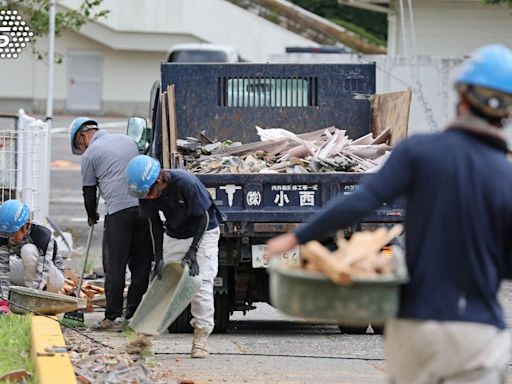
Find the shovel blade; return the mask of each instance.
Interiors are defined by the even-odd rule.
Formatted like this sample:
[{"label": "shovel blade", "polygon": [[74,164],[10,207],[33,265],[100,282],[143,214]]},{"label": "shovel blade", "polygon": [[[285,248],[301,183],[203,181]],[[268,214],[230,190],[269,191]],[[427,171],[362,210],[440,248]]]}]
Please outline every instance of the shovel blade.
[{"label": "shovel blade", "polygon": [[178,263],[171,262],[165,264],[162,270],[162,279],[154,278],[142,299],[134,315],[130,320],[129,326],[137,332],[149,335],[157,335],[163,333],[188,305],[199,290],[201,280],[199,276],[189,276],[189,269],[186,264],[184,268]]}]

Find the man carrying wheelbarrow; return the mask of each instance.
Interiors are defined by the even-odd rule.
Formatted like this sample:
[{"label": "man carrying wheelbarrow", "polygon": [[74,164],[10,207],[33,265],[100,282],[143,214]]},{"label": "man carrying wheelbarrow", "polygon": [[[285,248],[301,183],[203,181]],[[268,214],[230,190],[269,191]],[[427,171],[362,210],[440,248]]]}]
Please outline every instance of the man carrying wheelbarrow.
[{"label": "man carrying wheelbarrow", "polygon": [[398,318],[387,322],[385,332],[385,345],[389,382],[395,384],[505,384],[507,366],[510,360],[511,342],[503,311],[497,296],[501,281],[512,276],[512,166],[508,158],[509,150],[503,129],[512,118],[512,51],[501,45],[489,45],[476,50],[456,80],[455,87],[459,97],[456,108],[457,118],[442,132],[411,137],[398,145],[380,171],[362,183],[358,191],[348,196],[335,199],[320,213],[294,232],[280,236],[268,242],[267,253],[276,254],[314,239],[319,239],[356,222],[383,203],[404,195],[407,199],[406,230],[406,258],[410,281],[402,287]]}]

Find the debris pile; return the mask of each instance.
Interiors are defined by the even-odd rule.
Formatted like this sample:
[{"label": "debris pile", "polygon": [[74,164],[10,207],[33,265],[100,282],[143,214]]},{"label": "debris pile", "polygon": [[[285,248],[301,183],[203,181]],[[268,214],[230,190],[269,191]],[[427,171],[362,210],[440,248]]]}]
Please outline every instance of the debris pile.
[{"label": "debris pile", "polygon": [[385,247],[389,242],[403,231],[402,225],[396,225],[390,229],[381,227],[374,231],[363,231],[354,233],[348,242],[343,236],[337,238],[338,249],[332,252],[316,241],[309,242],[301,248],[301,267],[307,270],[323,272],[333,283],[344,285],[351,285],[353,277],[376,277],[393,274],[393,262],[391,249]]},{"label": "debris pile", "polygon": [[259,173],[295,173],[340,172],[373,172],[385,161],[391,148],[386,142],[389,138],[390,133],[389,128],[375,139],[371,133],[354,140],[349,139],[345,131],[333,127],[298,135],[284,129],[278,128],[263,129],[256,127],[262,141],[244,144],[227,141],[221,143],[209,139],[202,133],[201,140],[192,138],[178,140],[177,145],[182,157],[185,167],[195,173],[227,173],[236,174]]},{"label": "debris pile", "polygon": [[[105,299],[105,289],[102,287],[93,284],[89,282],[84,282],[81,288],[80,297],[87,300],[87,304],[86,311],[93,311],[93,304],[95,305]],[[78,284],[78,282],[71,278],[66,278],[63,286],[59,293],[64,295],[71,296],[76,296],[76,292]]]},{"label": "debris pile", "polygon": [[172,378],[172,372],[166,369],[165,372],[157,369],[157,367],[148,368],[143,364],[143,360],[138,356],[131,356],[127,353],[121,350],[112,350],[94,343],[66,330],[65,329],[64,334],[69,351],[70,359],[74,367],[77,382],[81,384],[138,384],[161,383],[180,383]]}]

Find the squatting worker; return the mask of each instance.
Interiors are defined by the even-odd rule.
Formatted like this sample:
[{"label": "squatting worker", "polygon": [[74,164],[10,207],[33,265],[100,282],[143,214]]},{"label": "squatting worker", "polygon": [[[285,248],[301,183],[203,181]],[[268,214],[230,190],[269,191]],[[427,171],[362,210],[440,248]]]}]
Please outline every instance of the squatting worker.
[{"label": "squatting worker", "polygon": [[400,384],[505,383],[506,367],[510,359],[510,337],[497,296],[501,280],[512,276],[512,166],[507,157],[507,145],[502,129],[512,113],[512,52],[500,44],[479,48],[466,63],[455,84],[459,97],[456,110],[457,118],[443,132],[413,136],[399,144],[381,170],[364,181],[358,191],[348,196],[337,198],[293,233],[285,234],[268,241],[268,252],[274,255],[357,222],[369,212],[401,195],[406,196],[406,259],[411,281],[402,288],[398,318],[389,322],[385,330],[385,349],[390,382]]},{"label": "squatting worker", "polygon": [[49,229],[30,220],[29,206],[17,200],[8,200],[0,206],[0,288],[1,292],[0,303],[0,313],[11,313],[8,304],[10,285],[23,286],[34,289],[43,290],[55,293],[62,289],[65,280],[64,275],[64,263],[55,239]]},{"label": "squatting worker", "polygon": [[[220,235],[219,222],[217,216],[218,211],[207,190],[197,177],[188,171],[176,169],[162,170],[158,161],[148,156],[140,155],[130,161],[126,171],[130,193],[140,199],[141,216],[150,219],[155,245],[155,258],[156,264],[153,276],[159,276],[164,262],[179,262],[188,264],[191,275],[200,275],[201,279],[200,289],[191,302],[191,311],[193,318],[191,322],[194,332],[191,354],[193,358],[207,357],[207,339],[214,327],[214,306],[213,281],[218,271],[218,243]],[[159,211],[165,216],[165,240],[164,237],[164,226],[160,218]]]},{"label": "squatting worker", "polygon": [[133,139],[123,134],[110,134],[106,131],[98,129],[97,121],[84,117],[79,117],[70,124],[70,140],[73,154],[81,155],[81,169],[84,201],[89,225],[94,225],[99,219],[97,208],[97,187],[99,187],[100,195],[105,201],[106,211],[103,240],[103,266],[105,274],[105,283],[106,301],[105,318],[91,327],[96,330],[120,330],[124,323],[121,319],[123,307],[123,296],[125,285],[125,275],[127,265],[131,273],[131,281],[128,291],[125,318],[130,320],[148,287],[152,258],[152,246],[148,221],[139,217],[138,200],[128,194],[125,173],[128,162],[138,155],[138,147]]}]

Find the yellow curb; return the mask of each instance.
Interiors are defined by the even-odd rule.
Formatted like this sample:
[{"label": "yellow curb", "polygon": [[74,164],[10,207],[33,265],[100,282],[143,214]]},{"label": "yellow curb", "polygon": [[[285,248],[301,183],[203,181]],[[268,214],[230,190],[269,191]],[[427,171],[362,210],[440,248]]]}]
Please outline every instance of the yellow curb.
[{"label": "yellow curb", "polygon": [[39,384],[75,384],[77,383],[72,365],[67,352],[62,352],[65,347],[65,342],[58,322],[46,317],[40,316],[33,316],[31,323],[31,339],[32,345],[31,352]]}]

